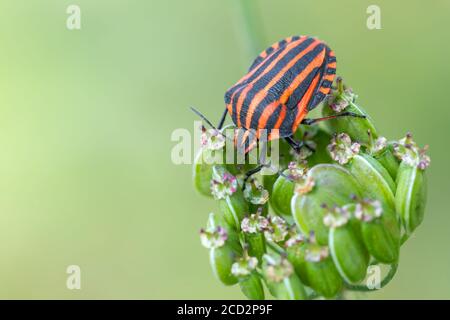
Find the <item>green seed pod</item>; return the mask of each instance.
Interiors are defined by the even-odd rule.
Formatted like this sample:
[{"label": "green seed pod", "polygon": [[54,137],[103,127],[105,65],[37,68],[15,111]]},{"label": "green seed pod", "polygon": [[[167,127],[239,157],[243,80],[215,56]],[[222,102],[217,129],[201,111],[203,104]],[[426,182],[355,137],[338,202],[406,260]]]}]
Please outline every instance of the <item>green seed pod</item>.
[{"label": "green seed pod", "polygon": [[241,290],[245,296],[249,299],[254,300],[263,300],[265,299],[264,290],[261,279],[260,278],[256,273],[252,273],[252,274],[244,278],[239,280],[239,282]]},{"label": "green seed pod", "polygon": [[324,223],[330,228],[329,235],[329,246],[334,263],[339,273],[347,283],[357,283],[365,278],[370,258],[369,254],[354,228],[354,225],[350,223],[351,214],[347,207],[334,207],[330,208],[327,208],[327,213],[324,218]]},{"label": "green seed pod", "polygon": [[343,205],[347,204],[352,195],[360,196],[359,185],[353,176],[344,168],[338,165],[332,164],[320,164],[313,167],[308,173],[304,184],[297,184],[295,194],[291,202],[292,213],[296,222],[303,234],[308,234],[314,230],[317,242],[322,245],[327,245],[328,241],[328,229],[323,223],[324,210],[321,205],[326,204],[330,206],[335,205]]},{"label": "green seed pod", "polygon": [[280,282],[276,282],[268,283],[268,287],[270,292],[273,296],[279,300],[305,300],[308,298],[304,287],[300,280],[296,274],[293,274],[289,277],[284,279]]},{"label": "green seed pod", "polygon": [[394,200],[395,184],[387,170],[376,160],[372,156],[365,154],[358,154],[361,146],[357,143],[352,143],[350,137],[345,133],[341,133],[334,136],[328,148],[332,158],[340,164],[345,166],[356,179],[359,183],[364,196],[371,199],[380,199],[386,207],[394,209]]},{"label": "green seed pod", "polygon": [[273,186],[272,195],[270,198],[270,203],[275,213],[281,216],[285,219],[289,219],[292,217],[291,208],[291,200],[294,195],[295,182],[301,180],[305,175],[307,171],[306,168],[306,164],[303,160],[299,166],[295,162],[291,162],[288,167],[283,173],[283,175],[280,175]]},{"label": "green seed pod", "polygon": [[211,129],[207,130],[206,128],[202,127],[201,143],[202,147],[197,154],[194,161],[193,170],[193,181],[195,189],[201,194],[210,197],[212,196],[211,191],[211,181],[213,174],[213,166],[218,165],[223,166],[225,158],[225,145],[226,139],[222,132],[215,129]]},{"label": "green seed pod", "polygon": [[400,166],[397,178],[397,190],[395,199],[396,205],[396,210],[400,215],[407,234],[411,233],[420,225],[423,220],[427,197],[427,185],[424,171],[419,169],[418,167],[413,167],[403,162]]},{"label": "green seed pod", "polygon": [[398,159],[394,155],[393,142],[388,142],[386,138],[383,137],[379,137],[375,140],[373,139],[370,131],[368,131],[369,140],[369,144],[367,150],[388,172],[393,180],[395,181],[397,174],[399,163]]},{"label": "green seed pod", "polygon": [[286,243],[286,248],[287,258],[294,268],[295,272],[299,277],[302,283],[308,286],[311,286],[308,279],[306,265],[305,255],[306,245],[305,241],[301,235],[298,235],[297,237],[289,239]]},{"label": "green seed pod", "polygon": [[372,120],[363,109],[354,102],[356,96],[351,89],[344,87],[341,79],[337,79],[337,90],[331,90],[330,97],[322,110],[323,117],[333,116],[344,111],[366,116],[366,118],[348,117],[340,117],[326,121],[325,125],[329,128],[330,131],[335,133],[340,132],[346,132],[351,138],[364,144],[368,144],[369,140],[367,135],[367,131],[370,130],[375,138],[377,137],[377,132]]},{"label": "green seed pod", "polygon": [[223,284],[228,285],[232,285],[237,284],[238,280],[231,272],[231,267],[235,259],[236,254],[230,246],[225,245],[217,248],[210,248],[210,263],[212,267],[213,271],[215,275]]},{"label": "green seed pod", "polygon": [[219,206],[228,225],[232,226],[235,230],[239,230],[241,221],[243,219],[244,215],[248,213],[249,209],[248,205],[244,198],[242,192],[238,187],[238,183],[237,179],[221,166],[213,166],[213,172],[211,182],[211,191],[214,198],[219,200]]},{"label": "green seed pod", "polygon": [[383,207],[379,200],[369,200],[365,199],[360,201],[355,205],[348,206],[348,208],[354,212],[354,216],[361,222],[361,232],[363,241],[370,254],[378,261],[382,263],[390,264],[398,261],[400,248],[400,240],[401,236],[400,231],[400,226],[395,212]]},{"label": "green seed pod", "polygon": [[[294,182],[291,181],[280,175],[273,186],[272,196],[270,198],[270,204],[275,213],[283,217],[289,216],[291,214],[290,201],[294,194],[294,190],[295,186]],[[288,174],[288,170],[285,170],[284,173],[286,175]]]},{"label": "green seed pod", "polygon": [[245,215],[249,212],[249,208],[247,203],[244,198],[241,191],[239,190],[230,196],[227,196],[223,199],[219,200],[219,205],[220,209],[223,214],[226,221],[228,225],[232,226],[234,229],[238,231],[240,227],[240,224]]},{"label": "green seed pod", "polygon": [[384,168],[388,171],[392,179],[395,180],[396,178],[399,165],[398,161],[395,157],[391,149],[393,147],[388,147],[384,152],[374,158],[378,161],[378,162],[382,164]]},{"label": "green seed pod", "polygon": [[394,155],[402,161],[398,170],[397,179],[397,191],[395,195],[395,207],[401,218],[407,235],[410,235],[422,222],[424,216],[427,197],[427,185],[425,175],[425,169],[430,165],[431,159],[426,153],[428,146],[426,146],[421,150],[412,139],[412,136],[409,132],[405,137],[394,144]]},{"label": "green seed pod", "polygon": [[200,231],[201,241],[203,245],[210,250],[210,264],[216,277],[225,285],[232,285],[237,283],[238,279],[232,272],[232,265],[234,264],[236,257],[242,255],[242,252],[237,235],[232,230],[230,233],[223,227],[216,222],[224,223],[215,214],[210,214],[208,222],[207,228]]},{"label": "green seed pod", "polygon": [[348,166],[349,171],[352,173],[361,185],[363,191],[364,190],[363,194],[367,197],[375,199],[379,199],[386,204],[388,204],[390,208],[393,208],[394,200],[394,194],[396,187],[394,182],[388,172],[379,162],[369,155],[363,154],[355,156]]},{"label": "green seed pod", "polygon": [[314,243],[308,243],[305,247],[305,267],[304,267],[306,274],[305,276],[308,280],[309,286],[321,295],[327,298],[335,297],[340,291],[342,287],[343,281],[336,268],[329,253],[328,247],[324,246],[320,246]]},{"label": "green seed pod", "polygon": [[264,230],[266,230],[269,224],[268,220],[264,217],[257,213],[258,214],[253,214],[249,217],[244,218],[241,224],[241,229],[244,235],[245,240],[248,247],[248,254],[253,257],[257,257],[258,261],[262,262],[262,257],[266,252],[266,243],[264,234]]},{"label": "green seed pod", "polygon": [[340,290],[342,286],[342,279],[335,267],[331,258],[328,253],[328,247],[317,245],[313,235],[309,240],[305,239],[300,233],[287,240],[285,245],[286,247],[287,258],[293,266],[296,274],[300,277],[301,282],[315,290],[316,292],[325,297],[330,298],[335,296]]},{"label": "green seed pod", "polygon": [[211,182],[213,171],[213,165],[203,160],[210,155],[215,152],[205,149],[201,149],[197,155],[194,161],[193,170],[193,181],[195,189],[201,194],[205,196],[212,197],[211,190]]},{"label": "green seed pod", "polygon": [[268,289],[274,297],[280,300],[304,300],[308,298],[304,287],[297,275],[293,271],[293,266],[287,259],[283,258],[278,259],[272,256],[266,254],[264,257],[263,269]]},{"label": "green seed pod", "polygon": [[263,175],[263,185],[265,189],[269,191],[270,194],[272,194],[272,192],[273,186],[279,176],[278,174],[274,174],[272,175]]},{"label": "green seed pod", "polygon": [[233,275],[239,279],[239,283],[242,291],[249,299],[260,300],[264,300],[264,291],[261,280],[259,276],[256,271],[256,267],[258,266],[258,259],[254,257],[248,255],[248,251],[244,251],[243,257],[237,260],[232,266],[231,271]]},{"label": "green seed pod", "polygon": [[427,197],[427,185],[424,171],[429,166],[431,159],[426,153],[428,146],[426,146],[421,150],[412,139],[412,135],[408,133],[405,138],[394,144],[394,154],[402,161],[399,168],[397,178],[397,189],[395,197],[395,204],[396,210],[400,215],[407,235],[411,234],[421,223],[423,219]]},{"label": "green seed pod", "polygon": [[248,245],[248,250],[250,255],[255,257],[260,261],[262,260],[262,256],[266,253],[266,243],[265,241],[264,234],[260,232],[256,233],[245,233],[245,240]]}]

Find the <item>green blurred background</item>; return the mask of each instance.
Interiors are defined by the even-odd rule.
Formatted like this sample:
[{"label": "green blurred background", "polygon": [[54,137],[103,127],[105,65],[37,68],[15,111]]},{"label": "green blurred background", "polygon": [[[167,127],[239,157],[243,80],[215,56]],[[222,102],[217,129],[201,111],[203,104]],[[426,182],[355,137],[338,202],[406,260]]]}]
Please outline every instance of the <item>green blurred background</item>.
[{"label": "green blurred background", "polygon": [[[215,280],[209,267],[207,252],[199,243],[198,232],[211,210],[217,210],[216,204],[196,194],[191,185],[191,166],[171,164],[171,133],[176,128],[193,128],[194,116],[187,107],[196,106],[217,122],[223,107],[223,94],[245,71],[252,58],[238,0],[115,0],[34,0],[0,0],[0,298],[243,298],[237,287],[225,288]],[[359,100],[386,137],[398,138],[411,129],[420,145],[430,143],[429,198],[425,221],[402,250],[399,272],[393,282],[381,292],[369,294],[367,298],[450,298],[450,235],[448,147],[450,108],[448,103],[450,0],[371,1],[255,0],[253,14],[261,22],[257,29],[264,47],[286,36],[297,34],[315,35],[326,41],[338,56],[338,71],[360,96]],[[66,289],[66,267],[71,264],[80,265],[82,274],[82,290]],[[75,3],[81,7],[81,30],[69,31],[66,27],[66,7]],[[381,7],[382,30],[368,30],[366,9],[371,3]]]}]

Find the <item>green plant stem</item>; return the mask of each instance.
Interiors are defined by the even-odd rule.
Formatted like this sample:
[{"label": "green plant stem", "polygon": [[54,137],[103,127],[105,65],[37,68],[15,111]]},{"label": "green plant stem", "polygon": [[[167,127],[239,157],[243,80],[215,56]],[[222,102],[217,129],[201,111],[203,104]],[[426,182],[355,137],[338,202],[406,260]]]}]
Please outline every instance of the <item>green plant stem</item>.
[{"label": "green plant stem", "polygon": [[261,51],[264,40],[263,32],[260,19],[258,15],[258,11],[255,5],[256,1],[254,0],[234,0],[236,4],[237,9],[239,12],[238,19],[241,26],[238,31],[242,39],[243,44],[247,47],[247,54],[250,59],[254,59]]},{"label": "green plant stem", "polygon": [[285,255],[285,251],[277,244],[271,241],[268,241],[267,239],[266,243],[268,247],[269,248],[273,251],[281,255]]},{"label": "green plant stem", "polygon": [[[386,276],[381,282],[380,284],[380,288],[377,288],[376,290],[380,289],[384,287],[392,280],[395,275],[398,268],[398,263],[395,263],[390,265],[390,269],[388,274]],[[346,283],[345,285],[347,289],[354,291],[363,291],[361,292],[375,291],[375,290],[376,289],[370,289],[364,285],[354,285],[348,284]]]}]

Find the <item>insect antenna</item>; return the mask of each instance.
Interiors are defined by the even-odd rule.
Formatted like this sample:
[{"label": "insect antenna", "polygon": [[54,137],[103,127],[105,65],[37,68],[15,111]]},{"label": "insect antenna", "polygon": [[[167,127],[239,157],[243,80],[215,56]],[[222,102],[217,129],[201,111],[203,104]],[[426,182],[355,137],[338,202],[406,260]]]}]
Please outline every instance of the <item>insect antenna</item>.
[{"label": "insect antenna", "polygon": [[195,107],[190,107],[191,110],[204,121],[208,124],[211,128],[219,131],[203,114],[199,111],[194,108]]}]

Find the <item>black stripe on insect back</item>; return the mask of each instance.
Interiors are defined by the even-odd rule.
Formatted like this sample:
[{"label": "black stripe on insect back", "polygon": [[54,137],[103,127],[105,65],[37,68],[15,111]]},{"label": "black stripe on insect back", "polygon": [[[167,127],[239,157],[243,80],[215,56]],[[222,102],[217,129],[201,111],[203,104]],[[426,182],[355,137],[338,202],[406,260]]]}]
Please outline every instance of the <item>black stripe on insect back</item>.
[{"label": "black stripe on insect back", "polygon": [[[251,128],[255,128],[252,126],[257,125],[259,116],[264,110],[266,106],[274,101],[279,100],[284,91],[291,85],[296,76],[302,72],[324,49],[323,44],[318,44],[314,49],[307,53],[300,59],[289,69],[282,76],[275,85],[268,89],[268,92],[264,100],[258,105],[252,118]],[[311,75],[313,76],[309,78],[310,75],[306,76],[304,81],[301,84],[304,89],[301,93],[297,92],[297,97],[298,95],[300,99],[306,91],[316,72],[317,71],[312,70]]]},{"label": "black stripe on insect back", "polygon": [[[258,80],[253,84],[253,88],[248,92],[242,106],[241,111],[240,117],[241,123],[245,124],[246,115],[248,110],[249,105],[254,98],[256,94],[264,88],[289,62],[306,49],[315,39],[309,38],[293,48],[279,61],[274,65],[274,67],[265,74]],[[292,71],[292,68],[288,69]],[[274,99],[270,101],[274,101]]]},{"label": "black stripe on insect back", "polygon": [[[227,91],[233,91],[233,89],[241,85],[242,83],[247,84],[251,82],[255,79],[263,72],[264,72],[271,63],[283,52],[284,46],[278,48],[274,53],[273,51],[273,47],[269,47],[266,51],[269,51],[268,55],[272,54],[271,56],[267,56],[264,58],[258,56],[253,63],[251,68],[249,70],[250,73],[256,66],[257,68],[251,76],[245,80],[240,84],[236,84]],[[230,97],[233,93],[231,92],[227,92],[226,95],[229,94]],[[260,66],[257,65],[261,64]]]},{"label": "black stripe on insect back", "polygon": [[306,77],[304,81],[302,81],[298,87],[294,90],[292,94],[289,98],[286,104],[289,110],[295,110],[298,104],[308,89],[311,83],[319,70],[319,68],[314,68],[310,74]]},{"label": "black stripe on insect back", "polygon": [[[266,107],[272,102],[280,99],[283,93],[292,83],[295,78],[319,55],[324,51],[324,47],[321,43],[295,63],[291,68],[287,70],[274,86],[269,89],[266,97],[256,108],[251,121],[251,128],[256,128],[260,116]],[[301,92],[297,92],[296,98],[300,101],[301,98],[308,88],[313,78],[310,78],[311,74],[313,76],[317,73],[317,69],[315,67],[305,78],[299,85],[305,91]],[[293,99],[291,105],[295,103]]]},{"label": "black stripe on insect back", "polygon": [[321,87],[327,88],[331,88],[332,82],[328,80],[323,80]]},{"label": "black stripe on insect back", "polygon": [[[250,72],[253,68],[254,68],[266,58],[267,58],[267,56],[271,54],[275,49],[274,49],[275,44],[274,44],[263,52],[265,56],[264,57],[260,54],[254,61],[249,69]],[[277,44],[278,49],[276,49],[277,50],[281,49],[286,45],[300,39],[300,36],[294,36],[290,38],[289,39],[288,37],[289,41],[285,39],[279,41]]]},{"label": "black stripe on insect back", "polygon": [[[325,94],[319,91],[321,85],[320,81],[319,81],[314,89],[314,92],[307,106],[308,111],[310,111],[316,107],[325,97]],[[323,70],[320,70],[320,76],[318,77],[322,77],[323,75]]]},{"label": "black stripe on insect back", "polygon": [[[236,111],[236,101],[238,100],[240,93],[234,95],[233,101],[231,101],[231,96],[232,98],[234,92],[238,90],[242,85],[246,85],[251,82],[255,80],[260,74],[264,72],[273,61],[278,58],[279,55],[284,52],[285,46],[286,45],[295,41],[300,40],[300,37],[296,36],[298,37],[293,37],[292,41],[288,42],[285,40],[280,41],[281,45],[270,57],[262,58],[260,56],[254,61],[255,66],[261,64],[248,79],[246,79],[241,83],[235,85],[228,90],[225,94],[225,104],[233,103],[233,113],[237,112]],[[271,52],[273,51],[273,47],[269,47],[270,51]],[[265,59],[264,63],[261,61]],[[307,44],[303,46],[300,47],[305,47]],[[250,68],[251,71],[254,67]],[[307,41],[308,39],[304,40]]]},{"label": "black stripe on insect back", "polygon": [[[272,56],[266,58],[262,65],[258,67],[257,68],[254,74],[244,81],[248,83],[252,82],[264,72],[265,72],[271,63],[278,58],[280,54],[284,52],[285,47],[288,45],[293,42],[291,42],[287,43],[285,39],[279,42],[284,42],[279,47],[272,55]],[[274,67],[275,68],[280,65],[281,61],[286,61],[286,56],[290,54],[294,50],[302,50],[308,46],[312,41],[312,40],[313,39],[309,38],[300,43],[296,46],[290,49],[290,50],[287,55],[286,55],[279,61],[278,61]],[[295,41],[299,40],[300,39],[296,39]]]},{"label": "black stripe on insect back", "polygon": [[231,101],[232,110],[232,114],[231,115],[232,119],[235,124],[237,123],[237,117],[236,104],[239,97],[241,93],[245,88],[246,84],[244,83],[240,85],[236,87],[236,88],[234,91],[235,93],[233,97],[233,101]]},{"label": "black stripe on insect back", "polygon": [[[266,128],[274,128],[277,121],[280,116],[282,108],[282,106],[279,102],[276,108],[272,114],[268,119],[266,126]],[[253,117],[252,120],[253,122]]]},{"label": "black stripe on insect back", "polygon": [[[320,69],[320,79],[323,79],[322,80],[318,82],[318,83],[314,89],[314,93],[311,99],[308,104],[307,109],[308,107],[308,111],[310,111],[316,107],[326,96],[320,89],[323,88],[327,89],[331,88],[332,83],[330,80],[324,79],[322,78],[325,76],[329,74],[328,71],[331,68],[327,68],[330,62],[330,58],[334,58],[333,59],[332,63],[336,61],[335,57],[330,57],[330,51],[331,51],[327,46],[326,49],[326,57]],[[334,69],[333,67],[334,71],[335,72],[335,67]]]},{"label": "black stripe on insect back", "polygon": [[[232,115],[233,120],[236,124],[236,104],[240,96],[240,92],[236,92],[241,88],[257,78],[260,74],[266,70],[269,65],[283,52],[284,47],[278,49],[274,54],[266,59],[261,66],[259,66],[252,76],[245,80],[241,83],[236,84],[226,91],[225,96],[225,103],[227,104],[232,103],[233,114]],[[234,101],[231,101],[232,96]],[[257,63],[258,65],[262,60]],[[233,96],[235,92],[234,97]]]}]

